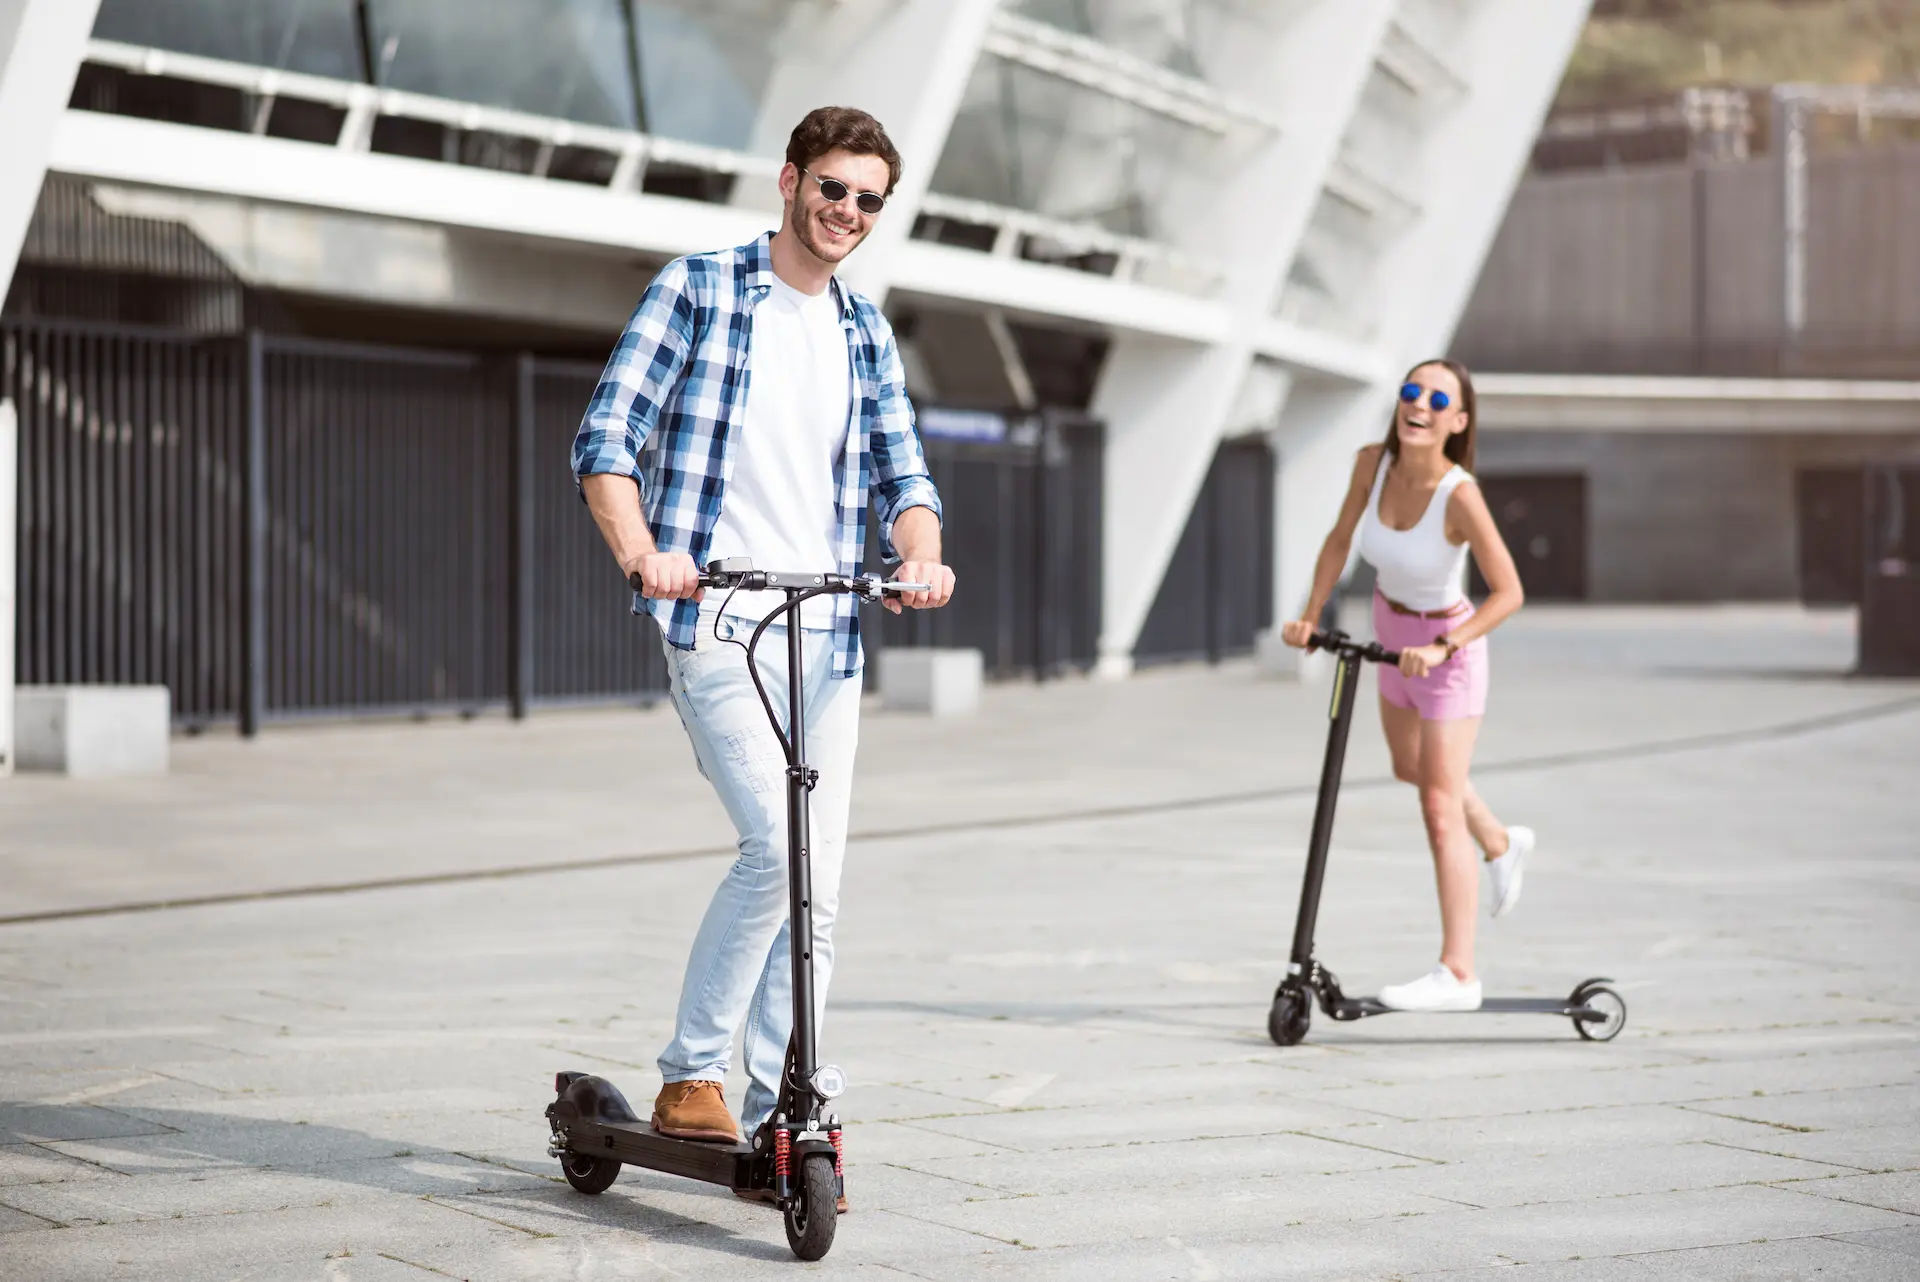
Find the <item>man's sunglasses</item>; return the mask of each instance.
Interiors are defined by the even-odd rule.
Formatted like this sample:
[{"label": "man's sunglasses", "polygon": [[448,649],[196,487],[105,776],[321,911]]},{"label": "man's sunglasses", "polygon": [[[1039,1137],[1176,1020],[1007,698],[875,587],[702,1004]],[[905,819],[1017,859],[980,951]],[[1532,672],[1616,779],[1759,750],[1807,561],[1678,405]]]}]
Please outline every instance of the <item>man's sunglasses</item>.
[{"label": "man's sunglasses", "polygon": [[[801,172],[816,182],[824,199],[831,203],[837,204],[845,199],[851,190],[844,182],[833,178],[820,178],[803,168]],[[863,213],[876,216],[883,210],[887,198],[875,192],[863,191],[856,195],[856,207]]]},{"label": "man's sunglasses", "polygon": [[[1403,385],[1400,389],[1399,395],[1402,402],[1408,404],[1417,404],[1426,389],[1416,383],[1410,382]],[[1451,404],[1451,398],[1442,390],[1432,389],[1430,393],[1429,406],[1433,412],[1445,411]]]}]

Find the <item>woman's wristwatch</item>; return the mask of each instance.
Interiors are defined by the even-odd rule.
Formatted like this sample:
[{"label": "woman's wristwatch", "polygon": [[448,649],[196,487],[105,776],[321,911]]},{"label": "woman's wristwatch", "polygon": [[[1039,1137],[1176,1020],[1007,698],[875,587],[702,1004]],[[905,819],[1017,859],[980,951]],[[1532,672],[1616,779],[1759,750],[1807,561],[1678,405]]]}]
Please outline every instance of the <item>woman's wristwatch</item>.
[{"label": "woman's wristwatch", "polygon": [[1447,652],[1446,659],[1442,662],[1450,661],[1461,648],[1461,644],[1448,637],[1442,637],[1437,639],[1436,643],[1444,646]]}]

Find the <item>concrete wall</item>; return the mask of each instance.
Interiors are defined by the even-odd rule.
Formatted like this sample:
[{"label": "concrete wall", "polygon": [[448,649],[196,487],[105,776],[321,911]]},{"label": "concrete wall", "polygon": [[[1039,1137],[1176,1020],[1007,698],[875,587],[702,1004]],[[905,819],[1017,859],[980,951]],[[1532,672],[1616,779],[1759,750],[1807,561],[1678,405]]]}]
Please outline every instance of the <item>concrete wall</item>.
[{"label": "concrete wall", "polygon": [[1920,462],[1920,434],[1728,436],[1502,431],[1480,438],[1476,471],[1483,476],[1578,472],[1588,477],[1588,597],[1601,602],[1792,600],[1799,596],[1795,475],[1801,469],[1890,461]]},{"label": "concrete wall", "polygon": [[1920,220],[1912,213],[1920,199],[1920,143],[1814,156],[1809,162],[1805,329],[1797,345],[1784,340],[1782,182],[1777,160],[1769,158],[1532,175],[1518,188],[1459,328],[1454,351],[1475,367],[1508,371],[1793,374],[1909,378],[1920,374]]}]

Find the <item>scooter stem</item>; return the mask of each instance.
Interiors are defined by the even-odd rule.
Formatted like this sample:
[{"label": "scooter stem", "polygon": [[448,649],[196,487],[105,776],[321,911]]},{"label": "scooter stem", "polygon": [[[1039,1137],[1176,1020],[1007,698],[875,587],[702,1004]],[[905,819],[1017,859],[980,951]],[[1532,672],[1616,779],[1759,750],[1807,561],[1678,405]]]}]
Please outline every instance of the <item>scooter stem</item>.
[{"label": "scooter stem", "polygon": [[809,798],[811,783],[805,748],[802,632],[798,610],[790,608],[787,626],[789,689],[789,764],[787,784],[791,962],[793,1006],[790,1089],[810,1110],[815,1103],[812,1084],[816,1065],[814,978],[811,957],[812,949]]},{"label": "scooter stem", "polygon": [[1331,706],[1328,740],[1322,769],[1289,966],[1289,977],[1310,983],[1317,916],[1343,766],[1356,697],[1362,659],[1358,653],[1343,652],[1338,655]]}]

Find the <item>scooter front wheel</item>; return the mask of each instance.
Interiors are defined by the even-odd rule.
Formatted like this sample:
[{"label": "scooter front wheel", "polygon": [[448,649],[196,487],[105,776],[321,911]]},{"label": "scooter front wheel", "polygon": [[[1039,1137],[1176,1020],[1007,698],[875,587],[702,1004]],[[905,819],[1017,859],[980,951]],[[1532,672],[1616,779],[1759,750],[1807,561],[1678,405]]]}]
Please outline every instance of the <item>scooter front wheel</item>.
[{"label": "scooter front wheel", "polygon": [[787,1207],[785,1213],[786,1236],[796,1257],[806,1261],[818,1261],[828,1253],[833,1241],[837,1220],[838,1186],[832,1157],[824,1153],[808,1154],[801,1166],[798,1195]]},{"label": "scooter front wheel", "polygon": [[561,1159],[563,1174],[572,1187],[585,1194],[600,1194],[614,1183],[621,1168],[620,1161],[567,1152]]},{"label": "scooter front wheel", "polygon": [[1280,1046],[1295,1046],[1306,1037],[1311,1022],[1312,1004],[1307,994],[1293,987],[1283,987],[1276,992],[1269,1015],[1268,1030],[1273,1041]]}]

